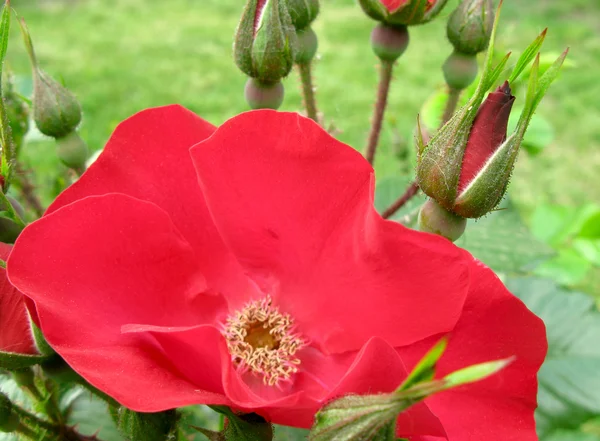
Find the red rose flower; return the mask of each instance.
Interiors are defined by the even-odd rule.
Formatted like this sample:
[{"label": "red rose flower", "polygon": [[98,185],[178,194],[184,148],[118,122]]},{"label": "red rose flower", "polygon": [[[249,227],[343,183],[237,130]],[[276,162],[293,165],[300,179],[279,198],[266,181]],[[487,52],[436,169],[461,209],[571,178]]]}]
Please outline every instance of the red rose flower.
[{"label": "red rose flower", "polygon": [[[18,290],[11,285],[7,278],[5,269],[0,268],[0,352],[4,352],[31,355],[38,354],[34,343],[28,314],[25,304],[23,296]],[[11,246],[0,242],[0,259],[6,261],[11,250]]]},{"label": "red rose flower", "polygon": [[18,239],[7,265],[12,283],[34,300],[45,337],[58,353],[89,382],[133,410],[151,412],[197,403],[228,405],[242,411],[253,411],[276,423],[309,428],[316,411],[328,400],[350,393],[374,393],[394,390],[435,339],[450,332],[450,346],[440,365],[441,373],[472,364],[516,355],[517,361],[496,376],[427,400],[400,416],[398,435],[417,440],[535,440],[533,413],[536,405],[536,373],[547,351],[543,323],[505,289],[495,275],[465,252],[440,237],[417,232],[381,218],[373,208],[373,169],[357,152],[334,139],[313,122],[292,112],[254,111],[233,118],[217,129],[184,109],[176,106],[143,111],[120,125],[96,163],[50,207],[45,217],[27,227]]}]

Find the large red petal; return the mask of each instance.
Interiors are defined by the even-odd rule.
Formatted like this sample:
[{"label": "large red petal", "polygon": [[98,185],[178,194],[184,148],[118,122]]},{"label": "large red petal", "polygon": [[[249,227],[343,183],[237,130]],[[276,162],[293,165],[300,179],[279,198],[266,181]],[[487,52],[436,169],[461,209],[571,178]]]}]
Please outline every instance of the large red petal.
[{"label": "large red petal", "polygon": [[65,205],[90,195],[101,195],[115,192],[127,194],[136,198],[152,202],[167,212],[175,225],[195,250],[204,274],[212,288],[222,291],[231,291],[232,295],[244,290],[245,279],[240,276],[239,267],[224,246],[211,221],[198,185],[197,179],[188,149],[196,143],[210,136],[216,128],[182,106],[169,106],[144,110],[124,121],[117,127],[100,156],[76,183],[63,192],[48,209],[48,214]]},{"label": "large red petal", "polygon": [[[536,406],[537,383],[536,375],[545,357],[547,346],[544,323],[526,308],[521,301],[508,292],[492,271],[473,259],[472,268],[472,286],[461,318],[452,332],[448,348],[438,365],[440,376],[476,363],[516,356],[516,361],[496,375],[479,382],[435,395],[426,401],[429,407],[441,420],[450,441],[504,440],[509,441],[536,441],[534,414]],[[401,350],[403,358],[413,365],[432,342],[425,343]]]},{"label": "large red petal", "polygon": [[51,346],[78,372],[91,383],[130,408],[141,410],[157,407],[167,408],[181,401],[215,402],[215,393],[205,391],[182,376],[156,341],[144,335],[121,332],[122,325],[136,323],[160,326],[190,326],[214,322],[226,313],[226,302],[218,295],[204,294],[205,282],[199,270],[195,252],[178,231],[166,213],[154,204],[117,193],[86,198],[66,206],[28,226],[19,237],[9,258],[8,273],[12,283],[35,302],[43,332]]},{"label": "large red petal", "polygon": [[266,292],[273,296],[282,311],[292,315],[302,333],[326,352],[358,350],[373,336],[381,337],[393,346],[409,344],[431,335],[451,330],[458,319],[468,287],[468,265],[457,248],[445,239],[412,231],[394,222],[384,221],[373,209],[373,170],[360,154],[330,136],[311,120],[293,113],[281,113],[263,110],[245,113],[228,121],[210,138],[191,149],[203,192],[215,223],[224,240],[246,270]]},{"label": "large red petal", "polygon": [[[33,338],[28,315],[23,296],[18,290],[11,285],[6,275],[6,270],[0,267],[0,351],[24,354],[37,354]],[[11,246],[0,242],[0,259],[6,261],[11,250]]]}]

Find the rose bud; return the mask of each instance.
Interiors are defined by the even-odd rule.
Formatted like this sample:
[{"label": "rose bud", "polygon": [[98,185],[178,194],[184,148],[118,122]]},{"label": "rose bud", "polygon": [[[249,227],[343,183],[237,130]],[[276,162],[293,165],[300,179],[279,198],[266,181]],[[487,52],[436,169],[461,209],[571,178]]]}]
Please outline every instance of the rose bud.
[{"label": "rose bud", "polygon": [[[467,129],[466,143],[461,123],[447,125],[440,136],[435,136],[420,155],[417,173],[420,187],[426,194],[434,199],[445,209],[465,218],[479,218],[493,209],[503,197],[514,162],[514,158],[501,165],[501,171],[494,170],[489,165],[496,164],[496,153],[506,142],[508,120],[514,99],[507,81],[487,97],[479,109],[471,125]],[[472,193],[476,190],[486,196],[474,198]],[[505,175],[506,179],[496,182],[498,173]]]},{"label": "rose bud", "polygon": [[359,0],[359,4],[367,15],[376,20],[389,25],[416,25],[425,23],[435,18],[445,5],[448,0]]},{"label": "rose bud", "polygon": [[447,25],[447,37],[458,53],[474,55],[486,49],[489,43],[494,20],[494,14],[492,0],[463,0],[457,8],[450,16]]},{"label": "rose bud", "polygon": [[82,113],[80,105],[75,96],[67,89],[44,72],[34,67],[34,89],[32,102],[34,122],[42,134],[55,138],[61,138],[76,130],[82,118]]},{"label": "rose bud", "polygon": [[296,33],[285,1],[279,0],[249,0],[242,16],[236,35],[234,45],[234,56],[237,66],[246,74],[264,84],[275,84],[288,75],[293,66],[296,47]]},{"label": "rose bud", "polygon": [[287,6],[291,19],[293,25],[298,32],[306,28],[314,21],[318,14],[320,9],[319,0],[287,0]]}]

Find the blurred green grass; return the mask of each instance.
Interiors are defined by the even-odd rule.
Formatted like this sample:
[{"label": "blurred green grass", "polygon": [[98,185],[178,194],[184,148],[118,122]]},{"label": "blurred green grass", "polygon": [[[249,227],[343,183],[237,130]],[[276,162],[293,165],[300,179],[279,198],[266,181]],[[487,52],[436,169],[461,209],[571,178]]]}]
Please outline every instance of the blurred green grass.
[{"label": "blurred green grass", "polygon": [[[101,148],[118,122],[144,108],[179,102],[216,125],[247,108],[242,93],[245,80],[231,59],[232,37],[244,2],[240,0],[13,0],[12,6],[28,22],[40,64],[49,73],[65,82],[80,98],[85,113],[81,133],[93,149]],[[600,201],[600,83],[597,78],[600,70],[600,3],[587,0],[541,0],[535,1],[505,0],[498,43],[502,49],[520,51],[545,27],[550,27],[543,51],[559,53],[570,45],[569,58],[576,67],[564,72],[543,101],[538,112],[553,124],[557,138],[542,154],[534,158],[522,154],[515,172],[511,188],[512,198],[527,217],[540,202],[578,206],[587,201]],[[377,75],[377,63],[370,50],[369,35],[374,23],[365,16],[353,0],[323,0],[321,14],[314,26],[320,38],[319,58],[315,71],[319,107],[326,119],[340,130],[338,138],[358,149],[363,149],[368,130]],[[411,147],[412,130],[421,105],[436,88],[444,86],[440,67],[452,49],[445,37],[445,19],[457,2],[452,0],[440,18],[428,25],[410,28],[411,44],[397,66],[376,167],[378,177],[399,173],[404,168],[396,153],[399,138],[406,149]],[[37,142],[29,145],[25,152],[27,162],[37,170],[39,182],[48,199],[53,191],[51,176],[59,165],[50,142]],[[30,75],[28,60],[15,22],[11,34],[8,59],[9,67],[22,78]],[[296,72],[287,79],[284,110],[299,110],[302,103]]]}]

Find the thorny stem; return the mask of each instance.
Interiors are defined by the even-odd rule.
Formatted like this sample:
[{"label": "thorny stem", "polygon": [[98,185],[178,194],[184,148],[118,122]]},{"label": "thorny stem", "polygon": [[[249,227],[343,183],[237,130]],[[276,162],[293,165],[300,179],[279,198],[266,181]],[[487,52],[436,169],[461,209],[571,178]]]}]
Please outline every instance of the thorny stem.
[{"label": "thorny stem", "polygon": [[318,123],[318,114],[316,105],[315,92],[312,79],[312,62],[308,62],[306,63],[301,63],[297,64],[303,91],[303,100],[306,111],[309,118]]},{"label": "thorny stem", "polygon": [[44,212],[44,208],[40,200],[35,192],[35,187],[31,181],[29,177],[29,170],[24,170],[20,164],[17,167],[17,177],[19,184],[20,190],[26,203],[28,204],[38,217],[42,216]]},{"label": "thorny stem", "polygon": [[401,208],[413,197],[419,192],[419,186],[415,180],[406,190],[403,195],[398,198],[395,202],[382,213],[382,217],[385,219],[389,218]]},{"label": "thorny stem", "polygon": [[456,109],[462,90],[453,88],[450,88],[448,98],[445,109],[443,115],[441,125],[442,126],[451,119]]},{"label": "thorny stem", "polygon": [[371,129],[368,140],[367,148],[365,153],[365,157],[370,164],[373,164],[382,126],[383,119],[386,107],[392,75],[393,67],[394,62],[382,60],[380,68],[380,79],[378,88]]}]

